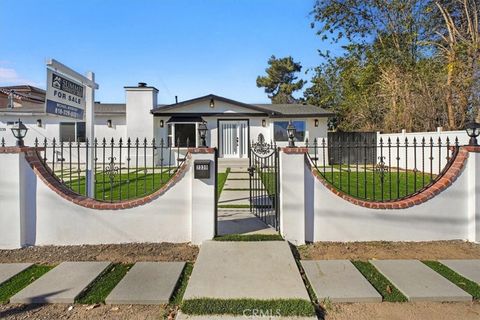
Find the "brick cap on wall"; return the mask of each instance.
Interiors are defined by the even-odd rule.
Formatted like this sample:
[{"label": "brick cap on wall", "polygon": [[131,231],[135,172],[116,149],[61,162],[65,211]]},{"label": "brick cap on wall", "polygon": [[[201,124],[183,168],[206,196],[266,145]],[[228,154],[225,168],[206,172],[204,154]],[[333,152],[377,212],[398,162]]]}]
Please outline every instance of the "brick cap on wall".
[{"label": "brick cap on wall", "polygon": [[443,176],[430,186],[420,192],[405,198],[393,201],[383,202],[363,200],[355,198],[337,189],[324,179],[318,171],[310,162],[306,156],[306,162],[313,174],[325,187],[338,196],[351,203],[364,207],[374,209],[405,209],[425,202],[431,199],[449,187],[456,180],[463,170],[467,159],[468,159],[469,152],[480,152],[480,147],[474,147],[474,151],[469,151],[472,147],[461,147],[451,165],[443,175]]},{"label": "brick cap on wall", "polygon": [[[31,150],[35,150],[35,148],[26,146],[21,147],[15,146],[9,146],[7,147],[0,147],[0,154],[12,154],[25,153]],[[40,151],[44,151],[46,149],[42,147],[40,147],[36,149]]]},{"label": "brick cap on wall", "polygon": [[66,200],[74,203],[80,206],[93,209],[104,210],[115,210],[131,208],[146,204],[158,198],[177,183],[184,175],[190,164],[191,158],[188,154],[186,160],[169,181],[158,190],[151,194],[144,197],[117,202],[109,203],[96,200],[78,194],[69,189],[50,173],[48,169],[43,164],[35,148],[28,148],[25,153],[25,157],[30,166],[37,176],[53,191]]},{"label": "brick cap on wall", "polygon": [[304,147],[283,147],[279,149],[286,154],[304,154],[308,153],[308,148]]}]

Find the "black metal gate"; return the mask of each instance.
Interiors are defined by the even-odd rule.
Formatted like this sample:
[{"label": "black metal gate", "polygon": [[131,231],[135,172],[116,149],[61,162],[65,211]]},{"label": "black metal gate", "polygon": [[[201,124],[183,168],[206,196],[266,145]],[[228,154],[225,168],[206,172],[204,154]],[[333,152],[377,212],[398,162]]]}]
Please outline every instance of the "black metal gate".
[{"label": "black metal gate", "polygon": [[250,211],[264,222],[279,231],[279,170],[278,149],[275,144],[265,142],[262,136],[259,136],[259,140],[251,145],[249,163],[250,185]]}]

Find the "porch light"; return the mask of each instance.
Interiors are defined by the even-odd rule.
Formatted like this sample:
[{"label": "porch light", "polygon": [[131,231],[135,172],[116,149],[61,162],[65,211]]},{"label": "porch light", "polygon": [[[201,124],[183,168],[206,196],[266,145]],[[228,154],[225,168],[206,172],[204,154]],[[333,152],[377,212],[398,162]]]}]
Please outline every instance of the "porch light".
[{"label": "porch light", "polygon": [[475,122],[476,121],[472,121],[467,124],[465,129],[467,133],[467,134],[470,138],[469,143],[469,145],[473,146],[477,146],[478,145],[477,138],[480,134],[480,124]]},{"label": "porch light", "polygon": [[159,124],[162,129],[164,126],[164,120],[160,120]]},{"label": "porch light", "polygon": [[210,98],[210,103],[209,104],[210,108],[214,108],[215,104],[213,97],[211,100]]},{"label": "porch light", "polygon": [[110,128],[112,128],[112,120],[108,119],[110,120],[107,120],[107,126]]},{"label": "porch light", "polygon": [[266,127],[266,120],[264,119],[262,119],[262,127]]},{"label": "porch light", "polygon": [[206,134],[208,130],[207,126],[205,121],[201,123],[200,123],[198,127],[198,131],[201,139],[201,147],[207,147],[206,142]]},{"label": "porch light", "polygon": [[14,136],[17,140],[17,141],[16,145],[20,147],[24,146],[24,143],[23,138],[25,137],[28,130],[28,128],[24,125],[20,119],[18,121],[11,129]]},{"label": "porch light", "polygon": [[296,131],[296,129],[294,125],[293,125],[291,121],[289,121],[289,123],[287,127],[287,131],[289,143],[288,147],[295,147],[294,140],[295,135]]},{"label": "porch light", "polygon": [[37,122],[37,127],[42,127],[42,119],[37,119],[36,124]]},{"label": "porch light", "polygon": [[314,126],[317,127],[319,126],[319,121],[320,120],[316,119],[314,121]]}]

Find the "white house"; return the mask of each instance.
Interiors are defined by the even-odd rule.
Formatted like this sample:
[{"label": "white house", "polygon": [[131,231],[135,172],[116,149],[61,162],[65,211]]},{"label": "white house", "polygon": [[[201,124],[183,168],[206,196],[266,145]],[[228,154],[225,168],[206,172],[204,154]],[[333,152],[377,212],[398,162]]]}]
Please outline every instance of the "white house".
[{"label": "white house", "polygon": [[[290,120],[296,128],[296,145],[303,145],[307,139],[327,138],[327,120],[333,114],[313,105],[301,104],[249,104],[210,94],[205,96],[172,104],[157,104],[158,89],[139,82],[138,86],[125,86],[125,104],[95,103],[95,137],[101,141],[104,137],[107,141],[123,139],[146,139],[150,143],[154,137],[157,143],[162,140],[166,144],[181,148],[192,147],[201,145],[198,129],[199,123],[206,122],[208,129],[206,140],[208,146],[218,148],[220,158],[241,158],[248,157],[248,147],[251,141],[256,141],[261,133],[266,142],[275,141],[280,147],[287,144],[286,128]],[[37,96],[34,102],[29,101],[28,93],[17,93],[19,87],[5,87],[0,90],[0,141],[4,139],[6,145],[12,145],[16,142],[9,128],[19,118],[30,129],[25,140],[25,145],[33,145],[36,137],[41,141],[47,139],[50,143],[54,138],[59,141],[85,142],[85,123],[45,113],[44,102]],[[41,93],[41,89],[25,86],[21,87],[28,87],[33,91]],[[14,100],[13,105],[7,102]],[[2,92],[5,99],[1,99]]]}]

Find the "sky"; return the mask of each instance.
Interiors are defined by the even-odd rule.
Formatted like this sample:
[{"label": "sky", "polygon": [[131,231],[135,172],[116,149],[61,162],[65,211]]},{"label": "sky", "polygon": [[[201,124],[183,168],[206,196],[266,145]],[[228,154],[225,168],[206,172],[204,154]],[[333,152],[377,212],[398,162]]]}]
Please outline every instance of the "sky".
[{"label": "sky", "polygon": [[46,59],[53,58],[83,74],[89,71],[94,71],[99,88],[96,92],[96,100],[106,103],[123,103],[125,99],[123,87],[145,82],[159,90],[159,103],[173,103],[176,95],[182,101],[211,93],[247,103],[268,103],[269,99],[263,89],[256,86],[257,75],[264,75],[268,58],[272,55],[282,57],[290,55],[303,66],[301,78],[309,80],[314,73],[304,74],[306,70],[319,65],[322,61],[317,49],[332,49],[330,44],[321,40],[310,27],[314,0],[179,0],[175,1],[159,0],[128,1],[122,0],[86,0],[74,1],[52,0],[0,0],[0,31],[3,37],[0,47],[0,86],[28,83],[45,89],[46,77]]}]

